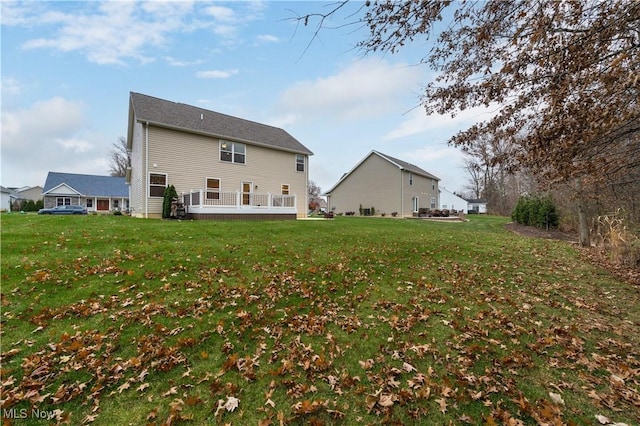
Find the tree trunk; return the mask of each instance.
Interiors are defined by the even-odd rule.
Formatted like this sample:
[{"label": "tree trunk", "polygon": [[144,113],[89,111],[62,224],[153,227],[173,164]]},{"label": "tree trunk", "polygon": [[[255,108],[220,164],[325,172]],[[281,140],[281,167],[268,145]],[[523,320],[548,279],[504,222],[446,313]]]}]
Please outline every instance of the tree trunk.
[{"label": "tree trunk", "polygon": [[584,247],[590,247],[590,231],[589,227],[587,214],[585,206],[584,198],[582,190],[582,178],[578,177],[576,180],[577,206],[578,214],[578,222],[579,240],[579,244]]}]

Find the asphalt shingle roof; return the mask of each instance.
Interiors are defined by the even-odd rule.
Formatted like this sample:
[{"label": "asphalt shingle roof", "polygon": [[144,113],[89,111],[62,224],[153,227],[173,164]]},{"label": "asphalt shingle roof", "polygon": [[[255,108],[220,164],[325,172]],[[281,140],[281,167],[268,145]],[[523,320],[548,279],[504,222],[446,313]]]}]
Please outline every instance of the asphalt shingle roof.
[{"label": "asphalt shingle roof", "polygon": [[408,171],[412,173],[436,180],[440,181],[440,179],[417,166],[399,159],[387,155],[375,150],[373,150],[348,172],[343,174],[337,183],[329,190],[324,193],[329,194],[336,188],[356,169],[372,155],[376,155],[393,164],[400,169]]},{"label": "asphalt shingle roof", "polygon": [[382,153],[378,151],[372,151],[374,152],[382,157],[387,159],[387,160],[397,164],[397,165],[406,170],[413,173],[437,180],[441,180],[440,179],[417,166],[399,159],[390,156]]},{"label": "asphalt shingle roof", "polygon": [[65,184],[85,196],[112,197],[121,197],[128,198],[129,194],[129,189],[124,177],[101,176],[95,175],[78,174],[55,172],[49,172],[43,190],[43,194],[62,184]]},{"label": "asphalt shingle roof", "polygon": [[296,139],[283,129],[275,127],[181,103],[169,101],[138,93],[130,92],[130,103],[134,119],[140,121],[158,125],[206,134],[221,138],[228,138],[258,145],[264,145],[281,150],[310,155],[314,154]]}]

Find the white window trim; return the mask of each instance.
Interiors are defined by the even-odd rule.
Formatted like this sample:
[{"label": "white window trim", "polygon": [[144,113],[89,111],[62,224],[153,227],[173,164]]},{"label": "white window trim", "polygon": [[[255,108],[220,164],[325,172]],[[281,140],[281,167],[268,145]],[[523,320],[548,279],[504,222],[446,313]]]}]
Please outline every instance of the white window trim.
[{"label": "white window trim", "polygon": [[[147,185],[149,193],[149,198],[162,198],[164,197],[160,196],[151,195],[151,185],[152,187],[151,180],[151,175],[164,175],[165,177],[165,186],[164,184],[165,191],[168,186],[169,186],[168,181],[168,175],[167,173],[155,172],[149,172],[148,175]],[[161,185],[152,185],[158,187]]]},{"label": "white window trim", "polygon": [[[71,197],[56,197],[56,206],[60,206],[71,205],[72,201],[71,202]],[[62,202],[60,205],[59,201],[62,200]],[[69,202],[68,203],[65,201],[69,200]]]},{"label": "white window trim", "polygon": [[[305,173],[306,171],[306,165],[307,161],[306,160],[306,156],[305,156],[301,154],[297,154],[294,156],[295,162],[295,171],[299,173]],[[302,162],[303,170],[298,170],[298,159],[299,157],[302,158]]]},{"label": "white window trim", "polygon": [[[243,180],[242,179],[240,188],[241,190],[241,201],[240,201],[242,206],[250,206],[252,205],[254,190],[254,185],[253,181],[247,181]],[[244,191],[244,187],[246,183],[250,187],[248,192]],[[244,201],[245,197],[244,199],[245,194],[247,197],[248,202],[246,205]]]},{"label": "white window trim", "polygon": [[[205,180],[205,188],[206,194],[208,194],[210,190],[208,186],[208,180],[217,180],[219,185],[217,190],[218,194],[222,193],[222,179],[215,177],[206,177]],[[205,195],[206,198],[209,195]],[[215,193],[215,190],[211,190],[214,191]]]},{"label": "white window trim", "polygon": [[[247,165],[247,144],[243,143],[220,139],[222,140],[219,140],[218,161],[224,163],[228,164],[232,164]],[[231,161],[226,161],[221,159],[222,147],[223,143],[231,144]],[[236,145],[240,145],[244,146],[244,162],[240,163],[235,161],[235,154],[236,156],[235,147]],[[230,151],[225,151],[228,152]]]}]

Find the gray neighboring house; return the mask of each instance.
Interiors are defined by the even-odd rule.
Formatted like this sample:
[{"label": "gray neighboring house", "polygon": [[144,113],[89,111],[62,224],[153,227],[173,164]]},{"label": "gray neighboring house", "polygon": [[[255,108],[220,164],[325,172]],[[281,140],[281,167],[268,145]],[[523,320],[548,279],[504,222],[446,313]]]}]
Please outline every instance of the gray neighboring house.
[{"label": "gray neighboring house", "polygon": [[61,205],[81,205],[87,207],[88,212],[108,212],[118,210],[127,211],[129,207],[129,189],[124,177],[119,177],[79,174],[53,172],[49,172],[43,189],[44,207],[49,208]]},{"label": "gray neighboring house", "polygon": [[401,217],[418,215],[420,209],[437,209],[439,205],[438,197],[439,193],[438,184],[440,179],[417,166],[374,150],[373,150],[351,170],[345,174],[341,178],[331,189],[326,192],[328,209],[336,214],[352,212],[359,215],[361,206],[364,214],[396,214]]},{"label": "gray neighboring house", "polygon": [[20,199],[26,200],[37,201],[43,198],[43,188],[40,186],[35,186],[33,187],[25,187],[17,189],[16,190],[20,197]]}]

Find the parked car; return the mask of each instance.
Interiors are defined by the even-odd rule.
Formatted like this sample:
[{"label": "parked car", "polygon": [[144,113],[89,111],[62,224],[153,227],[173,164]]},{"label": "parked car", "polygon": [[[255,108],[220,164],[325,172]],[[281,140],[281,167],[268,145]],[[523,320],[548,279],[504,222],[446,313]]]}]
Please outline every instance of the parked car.
[{"label": "parked car", "polygon": [[38,210],[38,214],[66,214],[83,215],[87,215],[87,208],[83,206],[77,205],[63,205],[61,206],[57,206],[53,208],[47,208]]}]

